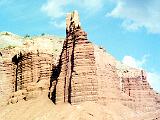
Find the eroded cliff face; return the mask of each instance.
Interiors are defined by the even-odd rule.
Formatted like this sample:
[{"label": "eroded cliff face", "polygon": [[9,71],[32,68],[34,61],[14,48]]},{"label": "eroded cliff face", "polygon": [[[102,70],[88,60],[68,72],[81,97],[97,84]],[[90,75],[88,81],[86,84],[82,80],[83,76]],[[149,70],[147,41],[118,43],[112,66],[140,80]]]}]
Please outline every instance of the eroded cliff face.
[{"label": "eroded cliff face", "polygon": [[[49,36],[45,35],[47,36],[36,37],[31,39],[27,38],[25,38],[23,42],[23,46],[19,47],[12,46],[6,47],[8,48],[1,49],[0,54],[1,52],[0,61],[0,92],[1,90],[0,97],[1,105],[15,103],[19,102],[17,101],[28,100],[34,98],[44,93],[44,91],[47,95],[49,90],[50,85],[50,81],[52,78],[53,69],[58,63],[59,55],[61,51],[61,48],[63,40],[55,37]],[[7,34],[7,39],[12,39],[14,36],[10,33],[11,34]],[[54,48],[52,48],[54,43],[58,45]]]},{"label": "eroded cliff face", "polygon": [[96,69],[95,65],[94,48],[92,44],[87,40],[87,34],[82,30],[80,25],[78,13],[75,11],[72,13],[67,15],[67,20],[66,39],[64,43],[62,53],[60,58],[61,70],[60,74],[57,80],[56,89],[55,98],[55,103],[70,102],[68,103],[76,104],[80,102],[89,101],[97,101],[98,97],[96,96],[98,95],[97,90],[98,82],[96,78]]},{"label": "eroded cliff face", "polygon": [[[160,95],[152,89],[147,81],[147,75],[144,70],[135,69],[124,65],[118,61],[111,55],[106,52],[103,48],[100,48],[88,41],[87,37],[87,33],[81,28],[78,12],[74,10],[74,12],[67,14],[66,23],[66,38],[63,44],[63,40],[55,37],[47,36],[36,37],[32,39],[26,38],[23,43],[22,47],[12,47],[1,49],[0,54],[0,100],[2,105],[7,104],[16,103],[23,100],[27,101],[40,96],[44,93],[46,97],[48,96],[55,104],[66,103],[70,103],[73,105],[78,105],[82,103],[87,101],[97,103],[102,105],[107,106],[117,103],[117,105],[122,106],[126,109],[140,113],[143,112],[159,111],[160,107]],[[12,36],[7,35],[7,39]]]},{"label": "eroded cliff face", "polygon": [[11,61],[0,61],[0,102],[1,100],[0,105],[7,104],[9,97],[14,90],[14,81],[16,77],[15,71],[16,67],[14,65]]},{"label": "eroded cliff face", "polygon": [[145,71],[143,70],[132,68],[128,68],[122,69],[117,68],[119,69],[117,70],[122,83],[122,91],[129,96],[134,99],[135,105],[136,106],[134,106],[136,110],[149,111],[151,111],[159,109],[159,105],[160,105],[158,101],[160,101],[157,99],[158,95],[151,87],[147,81],[147,75]]},{"label": "eroded cliff face", "polygon": [[120,101],[121,97],[122,99],[120,87],[120,82],[119,77],[116,71],[116,62],[114,58],[111,55],[107,54],[106,54],[105,50],[96,46],[94,46],[94,54],[96,62],[95,61],[96,71],[96,78],[98,81],[98,97],[99,97],[98,101],[103,104],[105,105],[106,104],[109,102],[113,102]]},{"label": "eroded cliff face", "polygon": [[120,102],[124,105],[136,111],[150,111],[159,109],[159,103],[158,97],[152,89],[147,81],[147,77],[146,73],[142,70],[137,69],[126,66],[119,62],[113,57],[109,54],[105,52],[105,50],[94,45],[87,40],[87,35],[81,28],[78,14],[75,10],[73,13],[67,15],[66,32],[66,39],[64,43],[63,48],[60,59],[59,66],[59,74],[55,80],[53,80],[53,86],[51,92],[51,98],[56,104],[59,103],[68,102],[72,104],[77,104],[81,102],[87,101],[91,101],[99,103],[105,105],[112,102]]}]

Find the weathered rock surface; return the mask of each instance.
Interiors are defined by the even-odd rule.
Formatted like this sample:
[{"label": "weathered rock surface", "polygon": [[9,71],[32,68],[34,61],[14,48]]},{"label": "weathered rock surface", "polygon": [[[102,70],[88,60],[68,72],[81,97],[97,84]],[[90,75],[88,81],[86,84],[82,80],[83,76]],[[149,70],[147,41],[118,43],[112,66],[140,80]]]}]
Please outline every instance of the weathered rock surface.
[{"label": "weathered rock surface", "polygon": [[[98,97],[97,88],[98,83],[96,77],[96,69],[95,64],[94,49],[93,45],[87,40],[87,35],[80,27],[79,18],[78,14],[75,10],[72,14],[68,14],[67,18],[67,33],[63,48],[62,53],[60,58],[61,70],[60,74],[57,80],[55,98],[54,98],[56,103],[68,102],[74,104],[85,101],[97,101]],[[70,21],[68,21],[69,18]]]},{"label": "weathered rock surface", "polygon": [[[144,70],[142,70],[134,68],[130,68],[126,66],[122,65],[121,66],[117,65],[117,71],[120,78],[121,83],[121,87],[122,91],[132,98],[133,98],[135,104],[134,108],[137,110],[147,111],[151,111],[159,109],[160,106],[159,101],[159,94],[154,91],[151,87],[147,81],[147,72],[146,74]],[[119,64],[118,62],[117,64]]]},{"label": "weathered rock surface", "polygon": [[[24,117],[18,117],[21,119],[53,119],[53,115],[56,120],[64,119],[69,120],[75,119],[79,120],[83,119],[108,120],[132,120],[136,119],[143,120],[160,119],[159,112],[160,114],[160,95],[153,90],[147,81],[147,75],[144,70],[129,67],[124,65],[118,61],[111,55],[106,52],[103,48],[100,48],[88,41],[86,32],[81,28],[78,12],[74,11],[75,12],[67,14],[66,23],[66,38],[62,47],[62,39],[50,36],[45,36],[29,38],[24,38],[23,45],[16,47],[10,46],[0,51],[0,101],[1,105],[7,104],[11,104],[0,108],[0,112],[3,113],[0,117],[0,119],[17,119],[16,115],[22,114],[22,111],[27,111],[27,114],[24,114]],[[6,35],[8,40],[11,37],[21,39],[23,38],[10,34],[3,34],[3,39]],[[13,116],[14,112],[7,112],[19,108],[20,106],[24,106]],[[34,108],[27,110],[31,105],[45,109],[41,110]],[[48,96],[56,105],[56,106],[49,101]],[[34,113],[36,114],[31,118],[29,116]],[[4,115],[6,111],[8,115]],[[71,102],[71,105],[67,104]],[[39,114],[46,113],[43,115]]]},{"label": "weathered rock surface", "polygon": [[[1,52],[0,61],[0,92],[1,90],[0,97],[1,105],[9,103],[17,103],[18,101],[31,99],[31,98],[39,96],[42,92],[46,92],[48,95],[48,91],[50,86],[50,81],[53,67],[57,65],[57,61],[58,61],[61,50],[63,39],[58,38],[53,36],[49,36],[47,35],[45,36],[29,38],[24,38],[23,43],[23,45],[19,47],[9,45],[7,48],[1,49],[0,54]],[[6,35],[7,39],[11,38],[11,40],[16,36],[10,33]],[[20,37],[15,37],[17,38],[23,39]],[[5,37],[3,33],[3,38]]]},{"label": "weathered rock surface", "polygon": [[107,54],[106,53],[103,49],[100,49],[96,46],[94,46],[94,54],[96,62],[95,64],[96,66],[96,78],[98,81],[98,95],[99,99],[98,100],[99,102],[105,105],[106,104],[109,102],[112,102],[121,101],[119,100],[124,98],[121,96],[120,83],[119,77],[116,71],[116,61],[111,55]]}]

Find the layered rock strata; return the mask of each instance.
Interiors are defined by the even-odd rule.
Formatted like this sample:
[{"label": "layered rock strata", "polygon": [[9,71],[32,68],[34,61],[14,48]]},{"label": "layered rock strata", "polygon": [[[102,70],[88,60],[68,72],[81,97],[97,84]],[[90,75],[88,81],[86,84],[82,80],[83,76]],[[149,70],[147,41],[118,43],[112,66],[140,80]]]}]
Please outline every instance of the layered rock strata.
[{"label": "layered rock strata", "polygon": [[125,93],[122,90],[123,83],[121,81],[117,68],[117,61],[113,56],[106,52],[106,51],[104,48],[96,46],[94,46],[94,52],[96,63],[96,77],[98,80],[98,103],[105,105],[111,104],[114,103],[121,103],[126,106],[130,108],[135,110],[135,102],[133,98],[129,96]]},{"label": "layered rock strata", "polygon": [[[53,61],[52,57],[53,58],[51,54],[37,53],[39,54],[31,53],[26,53],[26,54],[19,56],[21,57],[19,61],[18,60],[17,69],[17,80],[16,87],[17,85],[16,91],[19,90],[23,89],[27,89],[28,84],[33,83],[38,83],[43,81],[47,81],[49,83],[47,83],[48,85],[40,86],[43,87],[49,87],[49,84],[51,73],[52,71]],[[47,82],[42,82],[45,83]]]},{"label": "layered rock strata", "polygon": [[15,73],[16,66],[10,61],[0,61],[0,74],[1,72],[0,77],[0,102],[1,100],[0,105],[5,104],[7,104],[9,97],[10,96],[13,91],[14,93],[15,85],[14,81],[16,77],[16,71]]},{"label": "layered rock strata", "polygon": [[[59,70],[59,74],[55,80],[53,80],[53,87],[51,91],[51,96],[50,96],[55,103],[59,103],[68,102],[72,104],[78,104],[79,102],[88,101],[92,101],[100,103],[105,104],[112,101],[112,102],[117,101],[117,102],[122,101],[133,102],[133,99],[124,94],[121,90],[120,81],[119,77],[117,73],[116,64],[116,60],[110,55],[106,54],[106,52],[102,49],[100,49],[96,46],[95,46],[87,40],[87,35],[82,29],[80,25],[78,13],[76,11],[72,13],[67,15],[66,32],[66,39],[64,43],[59,63],[60,67],[58,68]],[[133,104],[129,105],[133,107]]]},{"label": "layered rock strata", "polygon": [[[21,100],[27,100],[39,96],[44,93],[57,104],[60,103],[65,103],[78,104],[87,101],[91,101],[106,105],[114,102],[115,103],[122,104],[134,110],[143,112],[156,110],[160,109],[160,95],[154,92],[147,81],[147,77],[146,73],[142,70],[137,69],[128,67],[119,62],[102,48],[95,46],[87,40],[87,34],[81,27],[79,18],[78,14],[75,10],[74,12],[67,15],[66,24],[66,38],[63,45],[62,50],[60,45],[58,49],[53,49],[54,45],[55,48],[59,43],[51,44],[53,42],[52,38],[45,36],[41,38],[37,38],[33,41],[29,39],[25,42],[24,46],[26,46],[25,49],[18,49],[13,53],[10,51],[14,51],[14,48],[0,51],[0,99],[1,103],[5,102],[12,103],[16,103]],[[54,57],[53,50],[57,53]],[[56,61],[59,59],[59,62]],[[9,58],[11,59],[4,59]]]},{"label": "layered rock strata", "polygon": [[61,71],[59,76],[57,80],[56,91],[56,103],[67,102],[74,104],[85,101],[97,101],[97,97],[98,93],[97,92],[98,82],[96,78],[96,72],[94,52],[94,48],[92,44],[87,40],[87,34],[82,30],[80,26],[78,13],[75,11],[72,13],[67,15],[67,22],[66,39],[64,43],[63,49],[60,60],[61,64]]},{"label": "layered rock strata", "polygon": [[[66,32],[66,39],[64,43],[59,63],[59,67],[57,69],[58,73],[57,77],[53,81],[53,87],[51,91],[51,96],[50,96],[55,103],[59,103],[68,102],[72,104],[77,104],[84,101],[92,101],[100,103],[105,105],[111,102],[120,102],[126,106],[130,107],[131,109],[143,111],[149,111],[158,109],[157,104],[159,107],[158,98],[159,98],[151,88],[147,81],[145,71],[141,70],[130,68],[125,69],[117,67],[118,61],[113,57],[102,49],[92,45],[87,39],[87,35],[81,28],[78,14],[75,10],[73,13],[67,15]],[[120,63],[123,67],[125,66]]]},{"label": "layered rock strata", "polygon": [[1,67],[1,85],[0,83],[1,92],[2,96],[1,96],[4,100],[5,101],[9,101],[9,103],[15,103],[23,99],[29,99],[37,96],[42,93],[40,92],[46,91],[47,94],[48,92],[52,72],[53,64],[53,57],[51,54],[39,53],[38,54],[32,53],[25,53],[23,54],[16,55],[11,59],[13,60],[9,62],[3,61],[5,62],[1,63],[0,69]]},{"label": "layered rock strata", "polygon": [[[33,98],[34,98],[40,95],[41,95],[44,91],[47,95],[49,90],[50,84],[50,80],[52,79],[52,75],[53,69],[57,64],[57,57],[59,53],[58,49],[56,48],[52,50],[48,50],[48,48],[50,48],[51,41],[56,40],[54,41],[60,42],[60,39],[59,41],[51,37],[44,36],[42,40],[42,38],[36,38],[33,40],[28,40],[28,39],[24,42],[24,46],[20,47],[11,47],[5,48],[0,50],[0,99],[1,103],[0,105],[4,105],[8,103],[15,103],[22,100],[27,100]],[[40,41],[44,41],[48,43],[47,44],[47,46],[45,46],[41,47],[42,42]],[[61,43],[57,43],[57,46],[60,46]],[[45,45],[47,43],[42,44]],[[36,42],[39,41],[40,43]]]},{"label": "layered rock strata", "polygon": [[129,69],[127,71],[127,69],[123,71],[122,75],[121,73],[122,91],[125,93],[129,96],[133,98],[135,103],[136,103],[135,108],[136,110],[149,111],[150,111],[158,109],[160,104],[158,103],[156,98],[157,98],[156,92],[153,90],[147,81],[147,74],[143,71],[145,70],[140,70],[131,68]]},{"label": "layered rock strata", "polygon": [[98,81],[98,101],[103,104],[105,105],[106,104],[109,102],[114,101],[120,101],[120,99],[122,99],[120,87],[120,82],[119,77],[116,71],[116,62],[114,58],[110,55],[105,53],[104,49],[101,49],[96,46],[94,46],[94,52],[96,63],[95,61],[96,69],[96,78]]}]

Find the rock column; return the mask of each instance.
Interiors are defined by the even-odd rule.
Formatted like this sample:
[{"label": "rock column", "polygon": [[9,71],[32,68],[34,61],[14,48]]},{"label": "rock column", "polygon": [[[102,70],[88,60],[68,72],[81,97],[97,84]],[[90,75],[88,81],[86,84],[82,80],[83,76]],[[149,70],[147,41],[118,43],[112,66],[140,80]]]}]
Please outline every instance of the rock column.
[{"label": "rock column", "polygon": [[77,104],[78,102],[89,101],[97,101],[97,88],[98,83],[96,77],[95,79],[96,72],[95,61],[94,52],[94,48],[91,43],[87,40],[87,35],[81,28],[79,18],[77,11],[74,11],[74,12],[67,15],[66,30],[66,39],[64,43],[63,49],[60,60],[61,64],[61,71],[59,77],[57,81],[56,92],[56,103],[68,102],[73,104]]}]

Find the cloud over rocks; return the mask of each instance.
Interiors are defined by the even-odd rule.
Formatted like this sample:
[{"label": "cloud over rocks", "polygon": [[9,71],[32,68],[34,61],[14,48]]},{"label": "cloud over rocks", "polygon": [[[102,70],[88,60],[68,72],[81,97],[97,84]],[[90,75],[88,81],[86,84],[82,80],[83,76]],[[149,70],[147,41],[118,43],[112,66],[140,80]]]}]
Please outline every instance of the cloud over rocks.
[{"label": "cloud over rocks", "polygon": [[124,56],[122,62],[124,64],[131,67],[136,68],[143,68],[143,65],[146,63],[147,59],[147,57],[150,55],[144,55],[141,60],[138,60],[131,56]]},{"label": "cloud over rocks", "polygon": [[[63,18],[64,18],[66,10],[64,9],[66,6],[68,4],[72,1],[70,0],[65,1],[67,0],[49,0],[41,6],[41,8],[42,12],[46,14],[51,19],[50,24],[56,27],[57,28],[61,28],[59,29],[63,28],[61,29],[65,28],[64,20],[60,19]],[[58,21],[60,24],[57,24]]]},{"label": "cloud over rocks", "polygon": [[152,85],[157,92],[160,92],[160,85],[159,87],[160,83],[160,74],[152,72],[148,72],[147,74],[149,83],[151,84],[151,87]]},{"label": "cloud over rocks", "polygon": [[114,9],[109,13],[107,13],[107,16],[110,16],[114,18],[118,18],[123,20],[122,25],[125,29],[130,30],[136,30],[140,28],[144,28],[147,29],[148,32],[152,33],[156,33],[160,34],[160,13],[160,9],[159,4],[160,6],[160,1],[158,0],[112,0],[116,5]]},{"label": "cloud over rocks", "polygon": [[[146,59],[150,56],[148,55],[144,55],[141,60],[139,60],[131,56],[124,56],[122,60],[122,63],[128,66],[135,68],[143,69],[145,64],[147,63],[145,62],[149,59]],[[151,87],[153,87],[155,91],[156,90],[158,92],[160,92],[160,85],[159,87],[160,81],[160,74],[159,74],[156,72],[147,71],[147,77],[149,84],[150,82]]]},{"label": "cloud over rocks", "polygon": [[[91,14],[96,12],[100,9],[101,9],[103,5],[102,1],[104,0],[77,0],[78,1],[72,0],[47,0],[47,2],[42,5],[41,8],[42,12],[46,14],[47,16],[51,18],[51,22],[50,23],[56,27],[59,28],[65,28],[64,20],[67,12],[68,12],[75,9],[75,8],[81,11],[86,11],[86,12]],[[59,23],[61,24],[58,24]]]},{"label": "cloud over rocks", "polygon": [[47,2],[43,4],[41,8],[43,12],[45,12],[48,16],[52,18],[52,19],[59,18],[65,15],[65,9],[64,11],[65,6],[71,2],[70,0],[68,2],[65,0],[48,0]]}]

